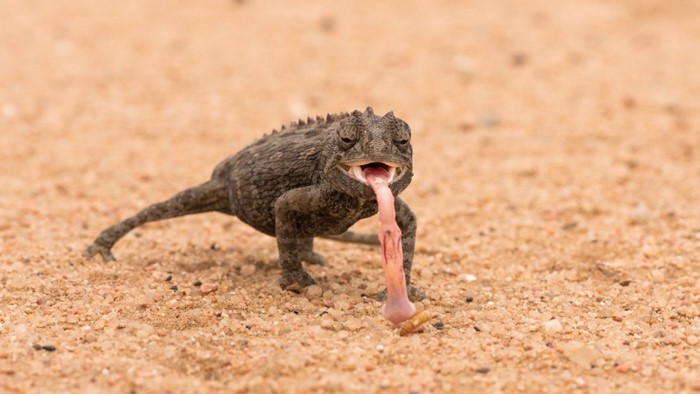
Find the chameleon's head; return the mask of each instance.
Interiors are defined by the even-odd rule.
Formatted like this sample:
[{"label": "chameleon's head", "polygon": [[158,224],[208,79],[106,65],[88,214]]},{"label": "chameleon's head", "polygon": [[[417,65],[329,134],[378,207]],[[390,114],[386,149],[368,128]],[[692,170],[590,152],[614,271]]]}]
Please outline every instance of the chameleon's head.
[{"label": "chameleon's head", "polygon": [[409,185],[412,177],[412,160],[411,131],[407,123],[396,117],[390,112],[383,116],[376,116],[370,106],[364,112],[356,111],[341,120],[335,128],[335,135],[331,138],[332,148],[332,153],[324,171],[327,180],[337,189],[345,193],[364,199],[375,199],[375,194],[365,178],[365,172],[373,169],[384,169],[386,173],[386,179],[393,194],[397,195]]}]

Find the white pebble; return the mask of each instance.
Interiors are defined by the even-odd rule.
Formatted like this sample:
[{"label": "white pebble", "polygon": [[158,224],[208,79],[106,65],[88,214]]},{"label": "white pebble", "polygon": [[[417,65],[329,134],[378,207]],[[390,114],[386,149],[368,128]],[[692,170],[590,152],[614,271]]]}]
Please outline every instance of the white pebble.
[{"label": "white pebble", "polygon": [[562,324],[557,319],[553,319],[542,323],[542,329],[545,334],[549,334],[549,335],[557,333],[562,330]]},{"label": "white pebble", "polygon": [[255,273],[256,269],[255,265],[251,264],[247,264],[242,267],[240,272],[243,277],[249,277],[253,275]]}]

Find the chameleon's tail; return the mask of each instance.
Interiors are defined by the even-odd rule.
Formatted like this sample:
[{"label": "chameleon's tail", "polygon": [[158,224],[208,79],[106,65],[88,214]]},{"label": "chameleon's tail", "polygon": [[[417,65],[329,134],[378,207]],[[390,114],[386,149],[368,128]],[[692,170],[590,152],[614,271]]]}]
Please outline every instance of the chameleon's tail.
[{"label": "chameleon's tail", "polygon": [[379,237],[375,234],[365,233],[360,233],[348,231],[340,235],[334,236],[323,236],[323,238],[344,242],[356,243],[372,245],[380,245]]},{"label": "chameleon's tail", "polygon": [[112,246],[133,229],[145,223],[193,214],[215,211],[226,213],[230,213],[228,194],[225,188],[218,180],[213,179],[198,186],[186,189],[165,201],[154,204],[144,209],[138,213],[102,231],[92,244],[83,252],[83,256],[88,259],[99,253],[105,262],[116,260],[111,251]]}]

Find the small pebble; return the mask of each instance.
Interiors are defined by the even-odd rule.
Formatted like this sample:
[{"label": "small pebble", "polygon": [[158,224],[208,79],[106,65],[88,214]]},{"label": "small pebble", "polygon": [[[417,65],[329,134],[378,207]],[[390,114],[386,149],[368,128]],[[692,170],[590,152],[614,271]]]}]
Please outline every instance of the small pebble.
[{"label": "small pebble", "polygon": [[321,320],[320,324],[322,328],[327,329],[333,329],[335,328],[335,324],[333,320],[329,317],[323,317]]},{"label": "small pebble", "polygon": [[166,282],[168,282],[172,280],[173,278],[173,276],[172,275],[168,275],[165,279]]},{"label": "small pebble", "polygon": [[483,367],[478,369],[477,368],[476,372],[481,374],[485,374],[491,371],[490,370],[488,367]]},{"label": "small pebble", "polygon": [[198,287],[202,286],[202,282],[198,280],[199,281],[194,282],[193,285],[194,287]]},{"label": "small pebble", "polygon": [[312,285],[307,288],[307,292],[306,293],[309,298],[319,298],[323,294],[323,290],[320,286],[316,285]]},{"label": "small pebble", "polygon": [[613,317],[612,315],[612,320],[614,320],[616,322],[622,322],[623,320],[623,318],[621,316],[615,315]]},{"label": "small pebble", "polygon": [[511,64],[514,66],[522,66],[526,64],[528,59],[527,55],[521,52],[511,53]]},{"label": "small pebble", "polygon": [[699,341],[698,337],[691,335],[686,338],[686,342],[690,345],[697,345]]},{"label": "small pebble", "polygon": [[469,303],[473,302],[474,298],[471,296],[467,296],[466,298],[466,302]]},{"label": "small pebble", "polygon": [[557,319],[553,319],[542,323],[542,329],[545,334],[547,334],[551,335],[560,332],[562,329],[562,325]]},{"label": "small pebble", "polygon": [[208,283],[207,284],[203,284],[200,289],[201,289],[202,296],[203,295],[207,295],[217,291],[218,289],[218,284],[214,284]]},{"label": "small pebble", "polygon": [[501,122],[501,119],[499,115],[493,114],[485,114],[481,116],[480,116],[478,120],[478,122],[479,126],[489,128],[498,126]]},{"label": "small pebble", "polygon": [[443,330],[444,328],[444,323],[442,321],[438,321],[434,323],[433,322],[433,327],[434,327],[438,330]]},{"label": "small pebble", "polygon": [[353,317],[351,317],[342,323],[347,330],[354,331],[360,330],[363,326],[363,324],[361,320],[357,318]]},{"label": "small pebble", "polygon": [[176,291],[178,290],[178,286],[176,285],[174,285],[170,287],[171,290]]},{"label": "small pebble", "polygon": [[633,225],[638,225],[646,223],[650,220],[652,215],[649,209],[644,206],[639,206],[634,209],[629,213],[628,222]]},{"label": "small pebble", "polygon": [[481,330],[478,326],[474,326],[474,330],[477,332],[481,332]]},{"label": "small pebble", "polygon": [[44,350],[50,352],[52,352],[56,350],[56,347],[52,345],[40,345],[36,344],[32,347],[36,350]]},{"label": "small pebble", "polygon": [[241,267],[241,275],[244,277],[249,277],[253,275],[256,271],[256,266],[252,264],[248,264]]}]

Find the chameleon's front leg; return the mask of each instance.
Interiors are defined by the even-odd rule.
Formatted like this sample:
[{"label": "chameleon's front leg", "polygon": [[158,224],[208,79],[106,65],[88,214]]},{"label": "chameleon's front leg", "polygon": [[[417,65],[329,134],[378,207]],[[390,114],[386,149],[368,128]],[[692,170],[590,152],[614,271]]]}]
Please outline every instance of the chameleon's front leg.
[{"label": "chameleon's front leg", "polygon": [[279,263],[283,273],[277,283],[284,289],[294,284],[304,287],[317,283],[303,268],[301,261],[309,249],[309,239],[314,235],[313,230],[308,224],[306,218],[311,214],[319,209],[320,191],[314,187],[306,187],[289,191],[277,199],[275,206],[275,234],[277,241],[279,256]]},{"label": "chameleon's front leg", "polygon": [[302,240],[297,238],[282,236],[278,233],[277,237],[277,242],[279,254],[279,263],[283,273],[277,283],[284,289],[294,284],[298,284],[301,288],[317,283],[303,268],[301,262]]}]

